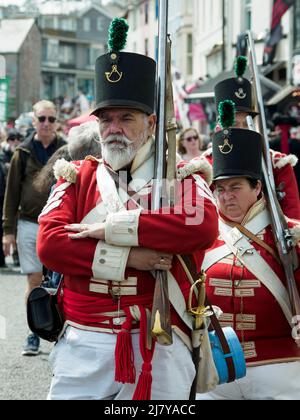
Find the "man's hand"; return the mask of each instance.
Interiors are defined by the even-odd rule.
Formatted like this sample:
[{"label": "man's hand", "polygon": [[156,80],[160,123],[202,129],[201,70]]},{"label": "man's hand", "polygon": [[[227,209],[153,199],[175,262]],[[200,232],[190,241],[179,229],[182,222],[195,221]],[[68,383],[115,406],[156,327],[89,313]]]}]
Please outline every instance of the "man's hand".
[{"label": "man's hand", "polygon": [[94,224],[77,224],[67,225],[64,227],[67,231],[74,232],[80,232],[78,233],[70,233],[69,236],[72,240],[73,239],[92,238],[100,240],[105,240],[105,224],[103,223],[98,223]]},{"label": "man's hand", "polygon": [[127,267],[132,268],[143,271],[161,270],[165,271],[169,271],[172,267],[173,255],[144,248],[132,248],[129,254],[127,265]]},{"label": "man's hand", "polygon": [[2,242],[3,244],[3,252],[5,256],[6,257],[12,255],[14,251],[16,248],[16,240],[15,235],[11,234],[3,236]]}]

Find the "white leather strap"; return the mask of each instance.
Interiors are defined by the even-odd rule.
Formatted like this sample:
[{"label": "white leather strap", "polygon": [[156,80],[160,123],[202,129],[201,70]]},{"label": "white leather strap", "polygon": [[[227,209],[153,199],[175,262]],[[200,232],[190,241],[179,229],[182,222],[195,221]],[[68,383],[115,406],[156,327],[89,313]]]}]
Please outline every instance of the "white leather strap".
[{"label": "white leather strap", "polygon": [[274,271],[265,261],[240,231],[236,227],[229,232],[231,233],[223,234],[223,238],[231,251],[239,260],[256,278],[262,282],[272,294],[274,296],[281,307],[284,314],[288,322],[293,329],[292,319],[293,317],[288,295],[287,291],[280,279]]},{"label": "white leather strap", "polygon": [[[202,268],[204,271],[208,270],[211,266],[230,255],[232,252],[229,247],[225,244],[206,253],[204,260],[202,264]],[[264,211],[250,221],[250,222],[244,226],[255,235],[259,233],[268,226],[271,222],[270,216],[268,211],[266,208]],[[221,234],[230,232],[232,230],[232,226],[226,225],[221,219],[219,222],[219,229]]]},{"label": "white leather strap", "polygon": [[167,280],[168,278],[169,296],[170,302],[179,316],[190,329],[193,330],[193,317],[187,312],[186,303],[184,297],[180,288],[176,280],[170,271],[168,273]]}]

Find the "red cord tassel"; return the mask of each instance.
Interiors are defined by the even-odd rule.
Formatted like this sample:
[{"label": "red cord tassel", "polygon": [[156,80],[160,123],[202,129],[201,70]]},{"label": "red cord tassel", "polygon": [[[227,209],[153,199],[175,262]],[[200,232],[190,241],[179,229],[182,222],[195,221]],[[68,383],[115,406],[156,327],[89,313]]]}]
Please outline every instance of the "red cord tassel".
[{"label": "red cord tassel", "polygon": [[131,314],[127,312],[127,316],[126,320],[122,326],[122,331],[118,334],[117,341],[115,351],[115,378],[116,382],[134,384],[136,379],[136,372],[134,362],[134,354],[132,344],[131,330],[132,328],[132,321]]},{"label": "red cord tassel", "polygon": [[140,375],[136,389],[133,396],[133,400],[151,400],[152,377],[152,367],[151,363],[143,363],[142,371]]},{"label": "red cord tassel", "polygon": [[150,351],[147,347],[147,333],[148,335],[147,326],[147,312],[144,307],[140,306],[139,308],[141,313],[140,326],[140,350],[143,360],[142,370],[132,399],[135,400],[151,400],[152,376],[152,361],[154,353],[155,347],[155,343],[152,339],[152,347]]}]

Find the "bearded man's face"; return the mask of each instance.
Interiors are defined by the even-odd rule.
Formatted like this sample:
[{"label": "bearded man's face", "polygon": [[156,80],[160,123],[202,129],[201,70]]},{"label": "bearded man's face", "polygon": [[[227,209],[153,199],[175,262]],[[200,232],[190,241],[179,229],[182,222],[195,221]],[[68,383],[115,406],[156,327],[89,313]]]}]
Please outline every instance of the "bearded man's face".
[{"label": "bearded man's face", "polygon": [[104,109],[98,114],[99,121],[102,155],[103,159],[116,171],[127,166],[132,162],[139,150],[153,134],[156,119],[154,115],[149,116],[139,111],[125,108],[117,108],[113,109]]}]

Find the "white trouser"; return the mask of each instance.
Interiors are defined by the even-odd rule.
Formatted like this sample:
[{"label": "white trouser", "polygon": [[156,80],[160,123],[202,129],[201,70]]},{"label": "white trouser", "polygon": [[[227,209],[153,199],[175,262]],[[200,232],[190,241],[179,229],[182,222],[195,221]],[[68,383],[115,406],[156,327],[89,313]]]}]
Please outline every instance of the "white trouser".
[{"label": "white trouser", "polygon": [[[136,386],[128,384],[122,384],[115,382],[115,359],[114,355],[117,336],[113,334],[90,332],[69,327],[63,337],[54,348],[50,356],[50,361],[54,375],[48,399],[53,400],[99,400],[103,399],[110,400],[131,400]],[[195,370],[190,351],[174,332],[173,337],[174,341],[173,345],[167,347],[156,345],[153,361],[153,367],[152,400],[188,400],[192,383],[195,375]],[[132,338],[136,370],[136,380],[138,380],[141,369],[142,363],[139,347],[139,334],[133,334]]]},{"label": "white trouser", "polygon": [[248,368],[246,377],[233,383],[218,386],[215,391],[207,394],[197,394],[197,400],[300,400],[300,362],[285,363]]}]

